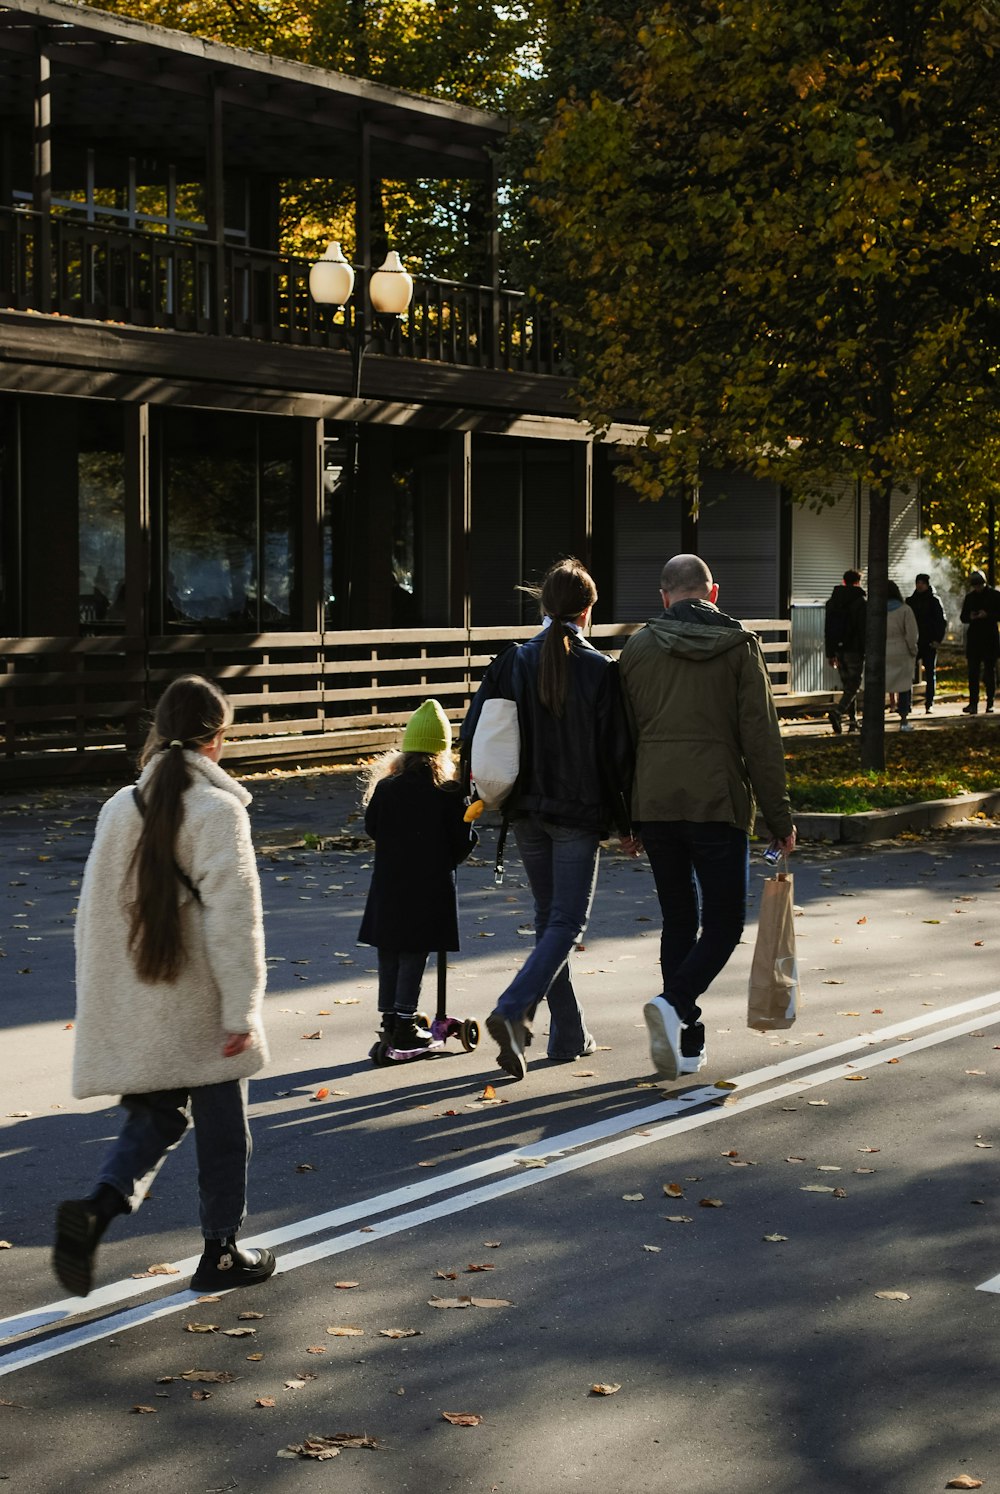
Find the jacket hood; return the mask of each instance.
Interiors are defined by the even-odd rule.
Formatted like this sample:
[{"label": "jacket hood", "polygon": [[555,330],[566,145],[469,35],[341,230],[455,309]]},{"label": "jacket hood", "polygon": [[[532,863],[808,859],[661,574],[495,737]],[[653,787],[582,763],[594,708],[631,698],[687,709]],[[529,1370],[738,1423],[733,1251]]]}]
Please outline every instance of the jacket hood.
[{"label": "jacket hood", "polygon": [[750,635],[739,622],[706,601],[685,599],[674,604],[659,617],[650,620],[646,625],[658,644],[665,652],[693,660],[705,660],[713,658],[743,644]]},{"label": "jacket hood", "polygon": [[901,601],[894,599],[889,599],[887,603],[887,611],[890,612],[897,610],[905,604]]}]

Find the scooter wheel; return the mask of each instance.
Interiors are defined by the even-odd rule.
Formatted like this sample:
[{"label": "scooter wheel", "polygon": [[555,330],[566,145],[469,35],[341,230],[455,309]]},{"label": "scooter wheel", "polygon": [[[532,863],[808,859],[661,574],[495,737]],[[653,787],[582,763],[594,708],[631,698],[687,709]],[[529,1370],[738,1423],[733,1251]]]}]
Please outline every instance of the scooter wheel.
[{"label": "scooter wheel", "polygon": [[459,1035],[464,1049],[468,1052],[472,1051],[478,1046],[480,1038],[480,1031],[478,1022],[473,1019],[467,1019],[462,1022]]},{"label": "scooter wheel", "polygon": [[369,1057],[372,1063],[377,1067],[388,1066],[391,1062],[388,1056],[388,1043],[384,1040],[380,1038],[372,1047],[369,1051]]}]

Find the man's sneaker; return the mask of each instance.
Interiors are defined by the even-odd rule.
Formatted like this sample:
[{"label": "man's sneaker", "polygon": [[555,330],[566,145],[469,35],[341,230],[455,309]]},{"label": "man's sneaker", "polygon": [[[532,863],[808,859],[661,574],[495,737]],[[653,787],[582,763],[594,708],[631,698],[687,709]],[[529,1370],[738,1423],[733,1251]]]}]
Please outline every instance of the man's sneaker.
[{"label": "man's sneaker", "polygon": [[900,722],[900,731],[907,732],[913,731],[914,729],[913,723],[906,719],[905,719]]},{"label": "man's sneaker", "polygon": [[838,735],[842,734],[843,728],[841,715],[838,710],[833,709],[828,712],[828,718],[834,733]]},{"label": "man's sneaker", "polygon": [[523,1080],[526,1074],[526,1064],[524,1051],[530,1040],[530,1028],[524,1019],[507,1020],[499,1011],[494,1010],[486,1019],[487,1030],[498,1045],[497,1065],[515,1080]]},{"label": "man's sneaker", "polygon": [[678,1070],[678,1074],[693,1074],[705,1067],[706,1063],[704,1024],[700,1023],[692,1023],[681,1027],[680,1044],[681,1055]]},{"label": "man's sneaker", "polygon": [[978,713],[978,705],[971,703],[962,708],[962,713],[967,714],[974,715]]},{"label": "man's sneaker", "polygon": [[683,1024],[677,1011],[664,996],[658,996],[645,1003],[643,1011],[650,1038],[650,1053],[654,1069],[662,1078],[675,1079],[681,1071],[681,1033]]}]

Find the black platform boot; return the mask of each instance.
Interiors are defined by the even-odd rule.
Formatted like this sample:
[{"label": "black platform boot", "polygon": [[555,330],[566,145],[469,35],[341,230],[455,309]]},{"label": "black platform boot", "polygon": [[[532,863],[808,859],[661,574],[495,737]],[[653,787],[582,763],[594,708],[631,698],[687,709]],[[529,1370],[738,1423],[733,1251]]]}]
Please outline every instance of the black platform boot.
[{"label": "black platform boot", "polygon": [[131,1212],[129,1201],[113,1186],[102,1182],[89,1199],[65,1201],[57,1207],[56,1236],[52,1260],[53,1269],[61,1284],[74,1295],[85,1296],[92,1290],[97,1247],[113,1217]]},{"label": "black platform boot", "polygon": [[273,1253],[264,1248],[244,1249],[238,1247],[234,1236],[224,1240],[206,1240],[204,1252],[191,1280],[191,1288],[196,1291],[213,1293],[238,1287],[255,1285],[268,1279],[275,1270],[276,1262]]}]

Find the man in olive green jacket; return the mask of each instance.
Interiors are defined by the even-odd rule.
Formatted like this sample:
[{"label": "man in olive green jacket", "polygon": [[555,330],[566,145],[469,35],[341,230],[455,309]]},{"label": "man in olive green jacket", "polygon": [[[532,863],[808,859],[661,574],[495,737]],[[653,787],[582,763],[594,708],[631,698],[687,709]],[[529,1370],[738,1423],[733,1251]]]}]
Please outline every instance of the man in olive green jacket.
[{"label": "man in olive green jacket", "polygon": [[631,816],[650,860],[663,919],[660,953],[663,993],[644,1005],[654,1067],[666,1078],[699,1071],[705,1064],[705,1037],[698,1000],[726,964],[741,937],[746,915],[749,836],[753,828],[757,801],[776,845],[787,855],[795,848],[795,832],[787,790],[783,749],[766,666],[757,638],[715,606],[718,590],[707,565],[696,555],[677,555],[664,565],[660,585],[665,611],[629,639],[620,658],[621,684],[637,753]]}]

